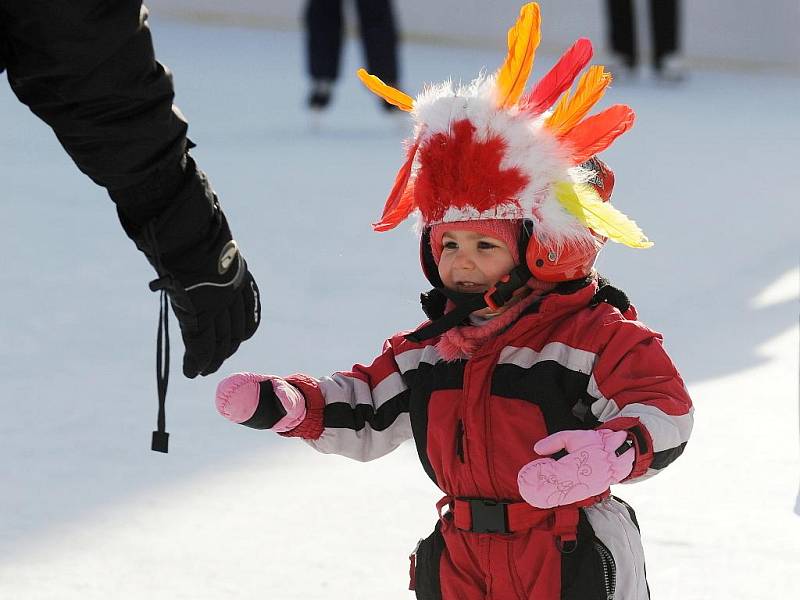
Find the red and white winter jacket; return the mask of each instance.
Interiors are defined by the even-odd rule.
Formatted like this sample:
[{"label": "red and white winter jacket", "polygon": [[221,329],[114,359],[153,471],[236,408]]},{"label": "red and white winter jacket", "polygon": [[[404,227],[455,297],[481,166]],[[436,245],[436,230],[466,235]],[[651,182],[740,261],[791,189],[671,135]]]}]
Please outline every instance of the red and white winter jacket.
[{"label": "red and white winter jacket", "polygon": [[596,280],[570,294],[551,293],[525,311],[510,327],[485,343],[468,359],[445,361],[437,350],[438,338],[415,344],[399,333],[387,340],[380,355],[368,366],[356,365],[349,371],[317,379],[302,374],[286,378],[305,394],[308,410],[304,423],[285,435],[303,437],[317,450],[366,461],[381,457],[413,437],[424,469],[441,490],[450,496],[491,498],[522,501],[517,488],[517,473],[523,465],[537,458],[533,443],[558,430],[601,428],[629,431],[636,446],[636,460],[628,481],[640,480],[656,474],[682,454],[692,428],[692,406],[685,385],[662,345],[662,337],[638,321],[632,306],[624,314],[610,304],[589,305],[598,287]]}]

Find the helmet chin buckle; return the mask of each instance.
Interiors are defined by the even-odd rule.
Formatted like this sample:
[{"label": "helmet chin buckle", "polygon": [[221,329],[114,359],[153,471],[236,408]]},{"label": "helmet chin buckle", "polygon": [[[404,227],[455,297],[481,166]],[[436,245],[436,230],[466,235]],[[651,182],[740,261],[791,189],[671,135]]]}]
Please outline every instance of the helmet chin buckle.
[{"label": "helmet chin buckle", "polygon": [[495,312],[501,308],[502,304],[500,305],[496,304],[492,299],[491,294],[497,290],[493,287],[488,291],[484,295],[484,299],[486,302],[487,307],[491,309],[491,312]]},{"label": "helmet chin buckle", "polygon": [[504,276],[488,290],[483,295],[487,307],[491,309],[492,312],[499,310],[511,297],[518,287],[513,290],[508,298],[498,297],[499,305],[495,299],[495,295],[498,291],[498,283],[501,286],[507,285],[511,278],[510,273]]}]

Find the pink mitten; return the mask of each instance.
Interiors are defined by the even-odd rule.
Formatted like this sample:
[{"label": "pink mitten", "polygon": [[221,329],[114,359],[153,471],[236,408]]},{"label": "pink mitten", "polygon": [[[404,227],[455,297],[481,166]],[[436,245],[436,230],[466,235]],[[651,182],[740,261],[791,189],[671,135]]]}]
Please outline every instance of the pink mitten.
[{"label": "pink mitten", "polygon": [[259,429],[270,429],[279,433],[291,430],[304,420],[306,412],[305,399],[299,390],[279,377],[249,373],[236,373],[222,380],[218,385],[216,392],[216,404],[218,412],[231,421]]},{"label": "pink mitten", "polygon": [[537,442],[533,448],[536,453],[542,455],[552,454],[563,449],[569,453],[560,459],[546,458],[537,459],[524,466],[518,474],[518,487],[523,499],[531,505],[541,508],[549,508],[573,503],[602,493],[612,484],[623,480],[632,470],[635,452],[632,447],[617,457],[616,452],[625,442],[628,434],[624,431],[617,432],[606,429],[594,430],[569,430],[557,432]]}]

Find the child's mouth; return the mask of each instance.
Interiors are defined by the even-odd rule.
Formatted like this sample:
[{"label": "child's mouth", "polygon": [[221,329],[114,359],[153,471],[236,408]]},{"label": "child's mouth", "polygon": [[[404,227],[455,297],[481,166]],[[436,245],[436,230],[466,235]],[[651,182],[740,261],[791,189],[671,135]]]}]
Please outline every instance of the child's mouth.
[{"label": "child's mouth", "polygon": [[461,292],[474,293],[480,293],[486,291],[487,287],[486,285],[474,282],[464,281],[456,282],[456,286],[457,290]]}]

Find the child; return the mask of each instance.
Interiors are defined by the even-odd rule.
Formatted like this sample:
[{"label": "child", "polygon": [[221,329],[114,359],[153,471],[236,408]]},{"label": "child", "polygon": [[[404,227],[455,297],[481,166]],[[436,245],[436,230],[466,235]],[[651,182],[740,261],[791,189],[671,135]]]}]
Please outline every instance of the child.
[{"label": "child", "polygon": [[539,39],[539,6],[528,4],[509,33],[509,56],[495,76],[480,77],[465,88],[448,82],[428,89],[415,100],[361,72],[368,87],[416,118],[416,132],[376,230],[393,228],[415,209],[421,214],[421,267],[435,289],[422,297],[429,320],[412,333],[391,336],[373,363],[319,379],[300,374],[285,377],[239,373],[220,382],[216,407],[233,422],[302,438],[318,450],[364,461],[378,458],[413,437],[424,470],[446,496],[438,503],[441,519],[412,554],[412,588],[421,599],[641,600],[649,598],[638,526],[632,508],[608,492],[610,484],[644,479],[659,472],[682,453],[692,426],[692,406],[683,383],[661,344],[661,337],[641,324],[624,294],[597,276],[592,263],[607,237],[639,248],[651,245],[635,224],[608,204],[614,175],[595,155],[631,126],[634,114],[627,106],[614,106],[590,118],[583,118],[610,82],[602,67],[592,67],[581,78],[574,95],[563,94],[592,55],[589,40],[579,40],[528,95],[522,93]]}]

